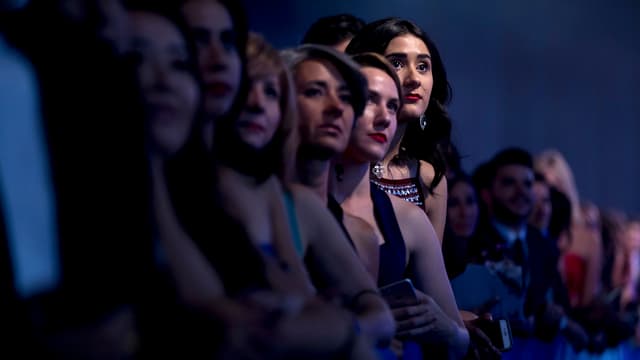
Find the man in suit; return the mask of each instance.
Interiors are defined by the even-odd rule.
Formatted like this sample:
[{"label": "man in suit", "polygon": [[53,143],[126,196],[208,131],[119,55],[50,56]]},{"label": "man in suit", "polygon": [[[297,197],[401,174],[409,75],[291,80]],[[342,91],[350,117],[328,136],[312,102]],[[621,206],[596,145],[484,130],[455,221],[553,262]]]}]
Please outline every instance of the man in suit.
[{"label": "man in suit", "polygon": [[[540,339],[549,342],[555,339],[558,333],[562,333],[575,349],[582,349],[588,340],[585,331],[567,316],[569,306],[566,290],[560,286],[560,276],[556,267],[558,255],[557,250],[553,243],[535,228],[526,223],[533,207],[533,189],[534,175],[532,157],[527,151],[519,148],[507,148],[494,156],[487,165],[482,183],[478,184],[481,197],[485,204],[488,217],[485,223],[480,225],[478,241],[476,245],[475,254],[476,259],[490,267],[498,276],[523,301],[519,311],[505,314],[509,318],[514,336],[514,350],[504,355],[520,359],[529,356],[539,356],[531,348],[529,339]],[[533,348],[541,349],[546,346],[539,342]],[[554,351],[550,348],[544,351]]]}]

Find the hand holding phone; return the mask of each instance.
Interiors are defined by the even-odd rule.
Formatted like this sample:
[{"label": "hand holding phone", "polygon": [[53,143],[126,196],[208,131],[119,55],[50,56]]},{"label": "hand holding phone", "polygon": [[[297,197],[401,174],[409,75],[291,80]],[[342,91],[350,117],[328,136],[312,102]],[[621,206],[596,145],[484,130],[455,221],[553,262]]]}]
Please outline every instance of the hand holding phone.
[{"label": "hand holding phone", "polygon": [[491,320],[484,318],[478,318],[469,322],[472,326],[481,330],[489,339],[494,347],[502,352],[510,350],[512,346],[512,335],[508,320],[504,319]]},{"label": "hand holding phone", "polygon": [[415,289],[410,279],[404,279],[384,286],[379,289],[382,296],[390,303],[402,300],[417,300],[417,297]]}]

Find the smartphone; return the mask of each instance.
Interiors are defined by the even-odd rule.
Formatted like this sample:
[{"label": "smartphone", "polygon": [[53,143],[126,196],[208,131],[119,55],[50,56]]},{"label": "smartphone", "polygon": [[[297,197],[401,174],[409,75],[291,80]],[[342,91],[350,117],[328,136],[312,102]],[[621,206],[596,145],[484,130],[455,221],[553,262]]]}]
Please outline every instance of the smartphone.
[{"label": "smartphone", "polygon": [[512,347],[513,341],[510,326],[508,320],[504,319],[497,319],[491,320],[479,318],[473,321],[474,325],[481,329],[489,338],[494,346],[502,352],[510,350]]},{"label": "smartphone", "polygon": [[416,291],[410,279],[405,278],[405,279],[383,286],[379,290],[382,296],[389,301],[397,300],[402,299],[412,299],[417,300]]}]

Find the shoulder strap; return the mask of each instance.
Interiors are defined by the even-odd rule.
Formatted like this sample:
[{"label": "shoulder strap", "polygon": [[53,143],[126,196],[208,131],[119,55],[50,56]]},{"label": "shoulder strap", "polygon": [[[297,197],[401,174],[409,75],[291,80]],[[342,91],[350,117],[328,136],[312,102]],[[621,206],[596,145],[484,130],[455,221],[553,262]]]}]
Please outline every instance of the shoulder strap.
[{"label": "shoulder strap", "polygon": [[406,246],[390,199],[388,194],[374,185],[371,188],[371,195],[374,206],[374,216],[384,238],[384,243],[380,247],[380,259],[379,268],[378,285],[381,286],[403,279],[405,274],[406,254]]},{"label": "shoulder strap", "polygon": [[295,209],[295,205],[292,193],[288,190],[283,190],[285,203],[289,224],[291,230],[294,247],[300,258],[304,258],[304,250],[302,244],[301,236],[298,222]]},{"label": "shoulder strap", "polygon": [[328,208],[335,218],[339,224],[344,233],[352,247],[356,250],[353,240],[347,230],[344,224],[344,212],[341,206],[333,196],[330,193],[328,196],[328,202],[327,204]]}]

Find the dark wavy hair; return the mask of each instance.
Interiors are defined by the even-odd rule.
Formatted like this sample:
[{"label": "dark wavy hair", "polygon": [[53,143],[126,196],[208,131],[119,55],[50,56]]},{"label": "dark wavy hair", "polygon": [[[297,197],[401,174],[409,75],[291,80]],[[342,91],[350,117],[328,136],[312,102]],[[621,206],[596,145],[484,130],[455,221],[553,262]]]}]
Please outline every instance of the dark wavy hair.
[{"label": "dark wavy hair", "polygon": [[365,52],[374,52],[384,55],[389,43],[398,36],[410,34],[422,39],[431,54],[433,81],[433,87],[426,112],[427,124],[424,130],[420,129],[419,121],[410,121],[402,138],[399,156],[428,161],[435,169],[435,178],[429,186],[430,191],[434,189],[446,173],[448,165],[446,152],[451,142],[451,133],[452,123],[446,108],[452,97],[452,91],[442,59],[436,45],[426,33],[412,21],[400,18],[391,17],[369,23],[352,39],[345,51],[349,54],[355,54]]},{"label": "dark wavy hair", "polygon": [[346,13],[328,16],[319,18],[313,23],[312,23],[303,37],[301,44],[317,44],[329,46],[333,46],[338,44],[347,39],[354,37],[365,25],[364,20],[352,14]]}]

